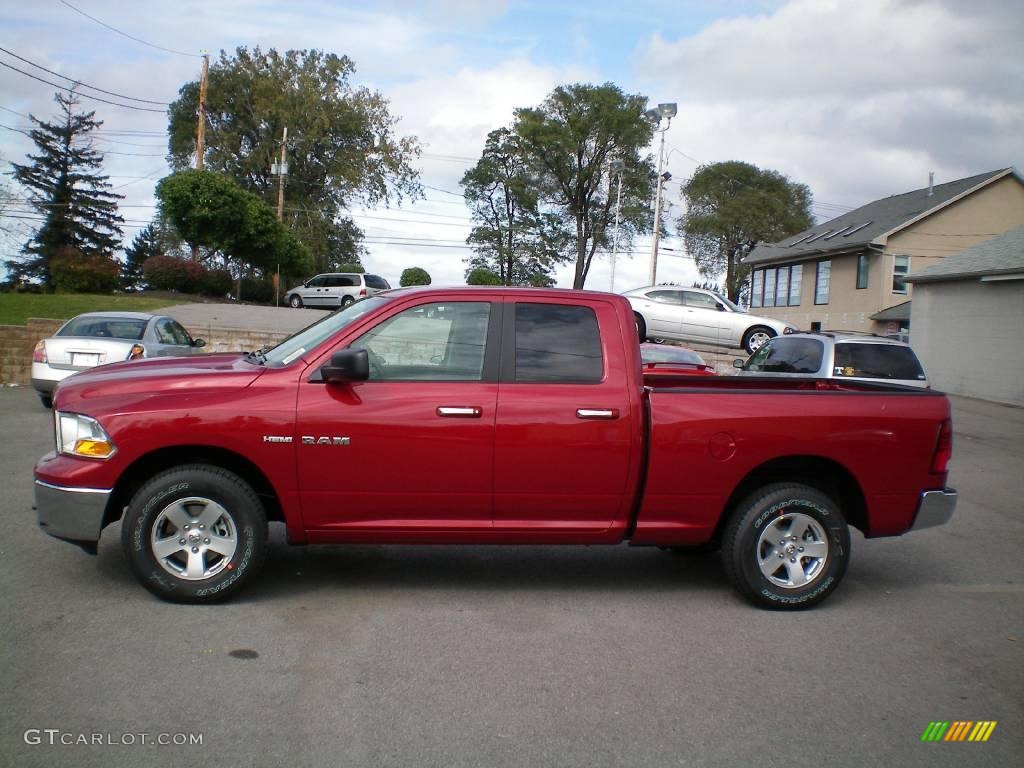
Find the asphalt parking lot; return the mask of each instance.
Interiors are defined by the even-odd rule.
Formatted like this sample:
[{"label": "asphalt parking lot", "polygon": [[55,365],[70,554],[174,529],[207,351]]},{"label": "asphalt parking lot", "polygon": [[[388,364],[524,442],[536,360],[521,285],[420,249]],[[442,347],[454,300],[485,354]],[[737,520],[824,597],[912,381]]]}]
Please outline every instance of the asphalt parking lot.
[{"label": "asphalt parking lot", "polygon": [[[52,444],[51,418],[29,388],[0,389],[0,470],[4,491],[0,570],[4,592],[0,622],[0,766],[762,766],[1005,766],[1020,763],[1024,751],[1024,512],[1024,410],[955,398],[955,454],[950,481],[962,495],[952,524],[897,539],[866,541],[855,534],[852,564],[842,587],[818,610],[779,614],[752,608],[731,593],[716,557],[681,557],[641,548],[383,547],[288,548],[277,530],[266,569],[254,585],[227,606],[164,605],[135,583],[120,552],[118,526],[106,529],[96,558],[44,535],[36,527],[31,507],[31,466]],[[922,732],[932,720],[997,721],[986,743],[921,743]],[[202,745],[142,745],[139,735],[202,734]],[[96,734],[116,744],[59,744]]]}]

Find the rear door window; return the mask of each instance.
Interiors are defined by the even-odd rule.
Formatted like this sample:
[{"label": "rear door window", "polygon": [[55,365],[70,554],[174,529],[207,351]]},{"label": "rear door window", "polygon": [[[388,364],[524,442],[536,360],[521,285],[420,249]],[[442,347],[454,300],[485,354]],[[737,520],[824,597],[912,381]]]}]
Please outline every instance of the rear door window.
[{"label": "rear door window", "polygon": [[824,345],[819,339],[778,337],[771,340],[756,351],[744,366],[744,370],[750,372],[816,374],[823,364]]},{"label": "rear door window", "polygon": [[579,383],[598,383],[603,379],[604,369],[601,341],[597,318],[593,308],[575,305],[516,303],[515,308],[515,382]]},{"label": "rear door window", "polygon": [[891,344],[857,343],[837,343],[835,347],[834,376],[843,376],[886,379],[914,380],[924,381],[926,376],[914,352],[908,347]]},{"label": "rear door window", "polygon": [[376,275],[366,274],[364,278],[367,286],[374,289],[385,290],[390,289],[389,283],[381,277]]}]

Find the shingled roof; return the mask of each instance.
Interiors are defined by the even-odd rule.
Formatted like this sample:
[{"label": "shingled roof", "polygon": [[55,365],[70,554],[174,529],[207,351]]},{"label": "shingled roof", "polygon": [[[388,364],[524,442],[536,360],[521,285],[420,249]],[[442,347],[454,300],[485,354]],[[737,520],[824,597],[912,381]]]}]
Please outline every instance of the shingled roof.
[{"label": "shingled roof", "polygon": [[1024,274],[1024,226],[1021,226],[944,259],[940,262],[907,277],[909,282],[920,283],[976,277]]},{"label": "shingled roof", "polygon": [[794,236],[772,244],[758,243],[742,261],[747,265],[788,260],[799,260],[820,255],[859,250],[876,239],[902,227],[978,188],[989,184],[1007,175],[1016,173],[1013,168],[1005,168],[934,186],[930,195],[928,187],[874,201],[823,224],[817,225]]}]

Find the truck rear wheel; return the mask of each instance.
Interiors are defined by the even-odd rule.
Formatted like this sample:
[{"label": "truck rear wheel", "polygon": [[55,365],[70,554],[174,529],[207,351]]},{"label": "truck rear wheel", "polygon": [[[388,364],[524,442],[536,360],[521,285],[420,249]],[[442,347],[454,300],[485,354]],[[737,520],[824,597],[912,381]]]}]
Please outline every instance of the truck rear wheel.
[{"label": "truck rear wheel", "polygon": [[840,583],[849,563],[850,539],[847,524],[834,501],[816,489],[801,484],[773,484],[761,488],[738,505],[726,529],[723,541],[723,560],[728,577],[739,593],[761,607],[792,610],[810,607],[824,600]]},{"label": "truck rear wheel", "polygon": [[175,602],[204,603],[222,600],[236,592],[257,573],[265,557],[267,545],[267,519],[260,499],[246,482],[231,472],[210,465],[186,465],[164,472],[143,485],[130,502],[122,526],[122,547],[139,581],[158,597]]}]

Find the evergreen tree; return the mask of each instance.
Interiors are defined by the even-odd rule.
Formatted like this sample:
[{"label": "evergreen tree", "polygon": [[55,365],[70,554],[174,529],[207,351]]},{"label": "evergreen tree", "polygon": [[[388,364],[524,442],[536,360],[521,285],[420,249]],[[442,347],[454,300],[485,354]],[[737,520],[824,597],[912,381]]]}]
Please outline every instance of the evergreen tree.
[{"label": "evergreen tree", "polygon": [[128,289],[140,289],[144,281],[143,266],[146,260],[153,256],[160,255],[183,256],[181,242],[173,230],[162,217],[158,217],[137,233],[130,246],[125,249],[125,261],[122,268],[122,285]]},{"label": "evergreen tree", "polygon": [[117,201],[124,197],[110,191],[108,177],[97,172],[103,161],[102,153],[94,149],[90,133],[104,124],[94,119],[95,112],[77,113],[78,100],[73,92],[66,94],[59,92],[54,96],[60,110],[57,122],[45,122],[29,115],[36,127],[28,133],[38,148],[38,154],[30,154],[26,165],[11,163],[14,177],[28,192],[31,205],[43,220],[35,235],[24,245],[20,259],[6,262],[8,269],[14,278],[39,280],[47,289],[53,286],[50,262],[61,249],[71,248],[88,257],[112,258],[121,243],[123,218],[117,213]]}]

